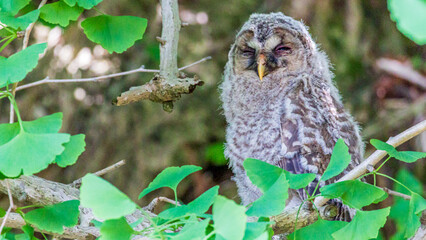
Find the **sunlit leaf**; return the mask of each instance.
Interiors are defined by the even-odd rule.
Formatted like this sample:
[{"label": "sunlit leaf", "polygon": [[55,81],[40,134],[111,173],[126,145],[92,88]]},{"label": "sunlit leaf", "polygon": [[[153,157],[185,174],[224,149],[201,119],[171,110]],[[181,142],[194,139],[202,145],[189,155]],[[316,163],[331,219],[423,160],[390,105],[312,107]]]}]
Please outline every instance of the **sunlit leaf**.
[{"label": "sunlit leaf", "polygon": [[[69,141],[70,134],[56,133],[52,131],[54,128],[50,126],[46,126],[46,122],[54,122],[53,126],[57,126],[62,124],[62,114],[55,114],[50,116],[43,117],[47,119],[36,120],[31,122],[24,122],[23,129],[20,129],[18,123],[8,124],[0,124],[0,137],[8,140],[7,142],[1,141],[3,145],[0,145],[0,156],[2,156],[2,161],[0,161],[0,171],[4,175],[10,177],[16,177],[22,174],[25,175],[30,175],[38,172],[44,169],[55,160],[56,156],[62,153],[64,150],[63,144]],[[25,148],[25,152],[21,150]],[[27,131],[26,126],[29,126]]]},{"label": "sunlit leaf", "polygon": [[40,13],[41,12],[37,9],[16,18],[15,19],[14,15],[7,13],[0,12],[0,21],[4,24],[11,27],[16,29],[25,30],[29,25],[30,24],[34,22],[38,19]]},{"label": "sunlit leaf", "polygon": [[24,79],[26,75],[36,67],[38,62],[39,56],[41,54],[45,51],[47,45],[45,42],[40,44],[35,44],[13,55],[8,58],[0,58],[0,88],[12,83],[18,82]]},{"label": "sunlit leaf", "polygon": [[98,4],[104,0],[63,0],[64,2],[70,6],[75,6],[75,4],[76,4],[86,9],[90,9]]},{"label": "sunlit leaf", "polygon": [[81,205],[88,208],[92,209],[95,216],[101,219],[110,219],[119,218],[126,215],[130,214],[134,212],[136,208],[136,204],[132,201],[123,193],[111,184],[99,177],[93,174],[87,174],[82,180],[82,185],[80,189],[80,193]]},{"label": "sunlit leaf", "polygon": [[72,200],[52,205],[45,206],[31,211],[25,214],[24,217],[25,221],[35,226],[39,229],[48,231],[50,232],[62,234],[64,231],[63,227],[72,227],[78,223],[79,210],[79,206],[80,202],[77,200]]},{"label": "sunlit leaf", "polygon": [[264,193],[260,198],[253,202],[253,203],[246,213],[249,216],[269,216],[276,215],[282,212],[285,206],[286,201],[288,197],[288,191],[289,185],[286,179],[284,174],[281,174],[275,183],[266,191]]},{"label": "sunlit leaf", "polygon": [[0,3],[0,12],[6,12],[11,14],[12,15],[16,15],[20,9],[21,9],[27,5],[31,1],[29,0],[1,0]]},{"label": "sunlit leaf", "polygon": [[371,139],[370,142],[376,149],[386,151],[389,155],[390,156],[404,162],[411,163],[416,161],[419,159],[424,158],[426,157],[426,153],[422,152],[408,151],[397,151],[393,146],[389,144],[376,139]]},{"label": "sunlit leaf", "polygon": [[289,188],[294,189],[299,189],[304,188],[310,184],[316,177],[316,174],[310,173],[297,174],[293,174],[285,170],[284,171],[285,175],[289,182]]},{"label": "sunlit leaf", "polygon": [[143,197],[147,194],[157,189],[164,187],[168,187],[175,191],[179,183],[186,177],[190,174],[195,172],[201,170],[202,168],[198,166],[188,165],[184,165],[186,166],[178,167],[169,167],[165,169],[159,174],[157,176],[148,186],[148,187],[143,190],[139,196],[139,199]]},{"label": "sunlit leaf", "polygon": [[333,233],[344,227],[348,224],[347,222],[339,221],[327,221],[322,219],[318,219],[315,223],[312,224],[300,229],[293,233],[289,235],[289,239],[291,240],[295,239],[312,240],[335,240],[332,236]]},{"label": "sunlit leaf", "polygon": [[407,221],[404,222],[405,228],[404,238],[412,238],[420,226],[421,224],[420,220],[421,214],[425,209],[426,211],[426,201],[423,197],[416,193],[412,193],[411,198],[409,203]]},{"label": "sunlit leaf", "polygon": [[101,224],[100,231],[101,235],[99,239],[102,240],[129,240],[134,232],[124,217],[120,217],[122,218],[107,220]]},{"label": "sunlit leaf", "polygon": [[207,226],[209,224],[209,220],[207,219],[202,221],[194,223],[186,224],[185,225],[179,233],[175,236],[171,237],[172,240],[190,240],[188,239],[195,240],[200,240],[204,239]]},{"label": "sunlit leaf", "polygon": [[244,240],[258,240],[269,239],[268,229],[270,224],[272,223],[268,222],[247,222],[247,224],[244,236]]},{"label": "sunlit leaf", "polygon": [[147,19],[131,16],[119,16],[101,15],[85,19],[81,24],[87,37],[93,42],[98,43],[110,53],[115,52],[120,53],[126,50],[132,46],[136,40],[142,39],[144,33],[147,26]]},{"label": "sunlit leaf", "polygon": [[40,18],[47,22],[54,24],[58,24],[63,27],[65,27],[69,25],[70,21],[76,21],[83,11],[84,9],[77,6],[72,7],[68,5],[62,1],[57,1],[59,2],[56,2],[44,5],[40,10]]},{"label": "sunlit leaf", "polygon": [[222,239],[237,240],[241,240],[243,239],[246,227],[247,217],[245,213],[245,207],[237,204],[233,201],[226,198],[222,196],[217,196],[213,205],[213,213],[214,227],[216,234],[216,240],[219,236]]},{"label": "sunlit leaf", "polygon": [[348,180],[346,181],[337,182],[325,186],[320,189],[321,195],[325,197],[332,198],[338,198],[342,199],[343,203],[353,208],[360,209],[365,206],[372,204],[374,202],[378,202],[378,200],[383,200],[387,193],[381,189],[370,184],[365,183],[358,180]]},{"label": "sunlit leaf", "polygon": [[332,236],[336,239],[355,240],[366,239],[377,238],[380,228],[384,226],[387,217],[390,211],[390,207],[382,209],[371,211],[357,211],[357,212],[353,220],[345,226],[339,230],[333,233]]},{"label": "sunlit leaf", "polygon": [[406,36],[415,42],[420,45],[426,44],[426,30],[424,24],[426,21],[426,2],[423,0],[406,0],[402,1],[398,0],[388,0],[388,8],[391,14],[392,21],[395,21],[398,29],[400,31]]},{"label": "sunlit leaf", "polygon": [[65,149],[60,155],[56,156],[55,162],[58,166],[63,167],[70,166],[68,165],[73,165],[77,160],[80,155],[84,152],[86,144],[84,140],[86,135],[82,134],[78,134],[78,135],[71,136],[69,142],[68,142],[63,145]]},{"label": "sunlit leaf", "polygon": [[321,178],[322,181],[325,181],[340,174],[344,169],[346,169],[351,160],[351,157],[348,151],[348,148],[345,143],[343,139],[338,139],[333,149],[332,155],[330,161],[330,162],[322,177]]},{"label": "sunlit leaf", "polygon": [[205,192],[196,199],[191,202],[187,205],[184,205],[171,208],[165,210],[158,215],[158,217],[165,219],[171,219],[180,217],[185,215],[191,213],[198,215],[206,212],[213,203],[214,200],[218,193],[219,186],[215,186]]},{"label": "sunlit leaf", "polygon": [[262,191],[267,191],[277,180],[281,175],[283,173],[283,169],[260,160],[248,158],[243,162],[244,169],[246,170],[247,175],[252,183],[258,187]]}]

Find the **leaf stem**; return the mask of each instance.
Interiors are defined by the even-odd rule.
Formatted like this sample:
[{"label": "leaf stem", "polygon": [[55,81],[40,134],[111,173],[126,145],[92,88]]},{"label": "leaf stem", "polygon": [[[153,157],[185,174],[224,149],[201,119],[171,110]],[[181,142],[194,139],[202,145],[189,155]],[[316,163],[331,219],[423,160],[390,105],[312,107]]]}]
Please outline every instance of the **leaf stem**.
[{"label": "leaf stem", "polygon": [[385,174],[380,173],[376,173],[376,174],[387,178],[402,186],[407,189],[410,193],[413,193],[413,191],[409,188],[397,180]]},{"label": "leaf stem", "polygon": [[296,233],[297,229],[295,228],[297,228],[297,224],[299,215],[301,208],[303,205],[307,200],[306,198],[305,200],[303,200],[299,207],[297,212],[296,217],[294,228],[294,240],[296,240],[297,236]]},{"label": "leaf stem", "polygon": [[203,240],[208,240],[214,233],[215,235],[215,231],[213,229],[213,231],[208,234],[208,235],[203,238]]},{"label": "leaf stem", "polygon": [[3,45],[0,49],[0,52],[4,50],[4,48],[10,44],[15,38],[16,40],[16,35],[14,35],[8,39]]},{"label": "leaf stem", "polygon": [[378,172],[382,167],[391,157],[390,155],[375,171],[376,172]]},{"label": "leaf stem", "polygon": [[23,124],[19,111],[16,101],[13,95],[11,93],[8,97],[10,101],[13,106],[14,109],[17,116],[21,131],[24,131]]}]

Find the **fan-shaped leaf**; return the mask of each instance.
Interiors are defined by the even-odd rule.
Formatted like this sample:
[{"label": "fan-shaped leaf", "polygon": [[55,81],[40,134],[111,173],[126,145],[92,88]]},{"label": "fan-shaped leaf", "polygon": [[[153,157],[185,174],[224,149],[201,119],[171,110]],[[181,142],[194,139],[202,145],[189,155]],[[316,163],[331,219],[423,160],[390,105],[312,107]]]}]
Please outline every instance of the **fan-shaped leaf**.
[{"label": "fan-shaped leaf", "polygon": [[16,15],[20,9],[21,9],[27,5],[31,1],[29,0],[1,0],[0,3],[0,12],[6,12],[11,14],[12,15]]},{"label": "fan-shaped leaf", "polygon": [[344,227],[348,224],[347,222],[339,221],[327,221],[322,219],[318,219],[316,222],[301,229],[300,229],[293,233],[289,235],[289,239],[291,240],[295,239],[314,240],[336,240],[332,236],[333,233]]},{"label": "fan-shaped leaf", "polygon": [[42,230],[62,234],[64,231],[63,227],[72,227],[78,223],[79,210],[79,206],[80,202],[77,200],[72,200],[52,205],[47,206],[33,210],[25,214],[24,217],[27,222],[33,225]]},{"label": "fan-shaped leaf", "polygon": [[343,139],[338,139],[333,150],[329,165],[328,165],[326,170],[321,178],[322,181],[325,181],[331,178],[336,176],[342,172],[347,167],[351,160],[351,157],[348,151],[348,148],[345,143]]},{"label": "fan-shaped leaf", "polygon": [[103,240],[127,240],[131,239],[131,237],[134,231],[127,222],[125,218],[121,217],[122,218],[107,220],[103,222],[100,228],[101,237],[98,239]]},{"label": "fan-shaped leaf", "polygon": [[426,153],[422,152],[408,151],[398,151],[391,145],[385,142],[375,139],[371,139],[370,142],[376,149],[386,151],[389,155],[390,156],[404,162],[411,163],[416,161],[419,159],[424,158],[426,157]]},{"label": "fan-shaped leaf", "polygon": [[84,9],[77,6],[72,7],[61,1],[60,1],[45,5],[40,9],[40,18],[46,21],[47,22],[54,24],[58,24],[63,27],[65,27],[69,25],[70,21],[76,21],[81,14],[84,10]]},{"label": "fan-shaped leaf", "polygon": [[35,68],[38,63],[39,55],[43,53],[47,46],[46,42],[40,44],[36,44],[29,47],[13,55],[8,58],[0,58],[0,88],[12,83],[18,82],[25,78],[26,75]]},{"label": "fan-shaped leaf", "polygon": [[426,21],[426,2],[423,0],[406,0],[402,1],[396,0],[388,0],[388,8],[391,14],[391,18],[395,21],[399,30],[406,36],[418,44],[422,45],[426,43],[426,30],[424,24]]},{"label": "fan-shaped leaf", "polygon": [[110,219],[119,218],[126,215],[130,214],[134,212],[136,208],[136,204],[132,201],[123,193],[111,184],[99,177],[93,174],[87,174],[82,180],[82,185],[80,189],[80,194],[81,204],[85,207],[91,208],[95,216],[102,219]]},{"label": "fan-shaped leaf", "polygon": [[247,217],[245,213],[245,207],[237,204],[233,201],[226,198],[222,196],[217,196],[213,205],[213,213],[214,227],[216,234],[216,239],[224,239],[241,240],[243,239],[246,227]]},{"label": "fan-shaped leaf", "polygon": [[169,187],[175,192],[178,185],[182,180],[190,174],[197,171],[201,170],[202,168],[198,166],[188,165],[184,165],[186,166],[178,167],[169,167],[165,169],[159,174],[157,176],[148,186],[148,187],[143,190],[139,196],[139,199],[143,197],[147,194],[157,189],[164,187]]},{"label": "fan-shaped leaf", "polygon": [[70,137],[70,141],[64,144],[65,149],[60,155],[56,156],[55,162],[58,166],[63,167],[70,166],[68,165],[73,165],[77,160],[80,155],[84,152],[86,144],[85,143],[85,135],[83,134],[79,134]]},{"label": "fan-shaped leaf", "polygon": [[86,9],[90,9],[98,4],[104,0],[64,0],[64,2],[70,6],[75,6],[76,3],[80,6]]},{"label": "fan-shaped leaf", "polygon": [[133,45],[136,40],[142,39],[144,33],[147,26],[147,21],[146,19],[133,16],[119,16],[102,15],[94,17],[88,18],[81,23],[81,25],[87,37],[93,42],[98,43],[110,53],[115,52],[120,53],[126,50]]},{"label": "fan-shaped leaf", "polygon": [[0,21],[8,26],[12,27],[16,29],[25,30],[28,26],[30,24],[34,22],[38,19],[40,12],[37,8],[36,10],[30,12],[22,16],[15,18],[14,15],[9,14],[11,13],[6,13],[0,12]]}]

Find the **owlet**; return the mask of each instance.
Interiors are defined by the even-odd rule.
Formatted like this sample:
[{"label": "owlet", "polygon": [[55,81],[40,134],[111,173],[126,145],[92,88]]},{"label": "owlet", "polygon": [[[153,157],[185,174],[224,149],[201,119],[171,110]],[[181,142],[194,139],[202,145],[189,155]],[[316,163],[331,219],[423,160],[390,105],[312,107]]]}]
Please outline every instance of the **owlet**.
[{"label": "owlet", "polygon": [[[358,127],[349,113],[345,111],[338,91],[332,81],[333,76],[327,56],[316,46],[304,24],[280,13],[253,14],[238,33],[229,53],[224,75],[224,80],[220,87],[224,112],[227,122],[225,156],[230,159],[230,163],[242,202],[245,206],[263,195],[249,180],[243,167],[243,161],[248,158],[255,158],[280,167],[292,173],[316,173],[318,178],[305,189],[311,195],[315,186],[328,165],[333,148],[338,139],[342,138],[349,147],[349,152],[352,156],[351,163],[340,176],[359,164],[363,156],[363,146]],[[295,191],[291,189],[287,204],[303,200],[307,195],[303,190]],[[339,212],[336,219],[349,220],[352,212],[346,207],[337,202],[339,206]],[[335,181],[339,176],[326,181],[326,185]]]}]

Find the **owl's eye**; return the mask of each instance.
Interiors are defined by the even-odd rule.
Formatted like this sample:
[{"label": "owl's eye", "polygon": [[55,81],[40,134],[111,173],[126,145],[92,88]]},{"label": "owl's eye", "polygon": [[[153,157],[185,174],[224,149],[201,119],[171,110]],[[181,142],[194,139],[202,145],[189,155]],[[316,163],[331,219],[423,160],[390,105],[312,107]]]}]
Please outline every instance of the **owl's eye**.
[{"label": "owl's eye", "polygon": [[243,49],[242,50],[242,55],[248,57],[250,57],[254,55],[255,53],[255,49],[248,47]]},{"label": "owl's eye", "polygon": [[281,44],[277,46],[274,51],[276,55],[290,54],[292,51],[292,49],[288,46]]}]

